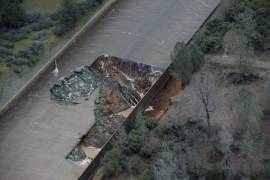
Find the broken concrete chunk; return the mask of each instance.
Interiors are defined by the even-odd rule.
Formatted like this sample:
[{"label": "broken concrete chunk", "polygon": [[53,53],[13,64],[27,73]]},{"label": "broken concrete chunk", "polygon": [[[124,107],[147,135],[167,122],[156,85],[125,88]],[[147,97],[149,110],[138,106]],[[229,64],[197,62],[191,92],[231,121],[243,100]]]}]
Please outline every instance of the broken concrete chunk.
[{"label": "broken concrete chunk", "polygon": [[82,161],[86,159],[87,157],[85,153],[79,145],[76,145],[72,150],[67,156],[66,159],[68,159],[75,162]]}]

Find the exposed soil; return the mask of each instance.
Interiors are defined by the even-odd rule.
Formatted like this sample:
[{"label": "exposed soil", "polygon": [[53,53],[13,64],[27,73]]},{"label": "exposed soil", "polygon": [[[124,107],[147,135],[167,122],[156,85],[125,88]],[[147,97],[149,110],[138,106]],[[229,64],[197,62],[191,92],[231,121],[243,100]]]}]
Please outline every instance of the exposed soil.
[{"label": "exposed soil", "polygon": [[169,108],[172,104],[172,100],[171,98],[176,95],[182,90],[182,86],[180,82],[172,78],[171,78],[166,85],[158,94],[156,97],[156,98],[151,104],[154,110],[146,112],[146,116],[147,115],[156,119],[160,119],[168,110]]}]

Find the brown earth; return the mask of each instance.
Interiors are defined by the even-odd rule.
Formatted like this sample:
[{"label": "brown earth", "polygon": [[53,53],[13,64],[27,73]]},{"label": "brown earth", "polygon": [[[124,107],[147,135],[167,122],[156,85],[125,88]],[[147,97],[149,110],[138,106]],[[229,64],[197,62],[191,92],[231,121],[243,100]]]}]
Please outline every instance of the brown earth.
[{"label": "brown earth", "polygon": [[150,116],[156,119],[160,119],[168,110],[169,108],[172,104],[172,100],[171,98],[179,93],[183,88],[180,82],[172,78],[173,79],[170,79],[166,85],[163,90],[160,91],[151,105],[152,106],[154,110],[147,112],[146,111],[146,115]]}]

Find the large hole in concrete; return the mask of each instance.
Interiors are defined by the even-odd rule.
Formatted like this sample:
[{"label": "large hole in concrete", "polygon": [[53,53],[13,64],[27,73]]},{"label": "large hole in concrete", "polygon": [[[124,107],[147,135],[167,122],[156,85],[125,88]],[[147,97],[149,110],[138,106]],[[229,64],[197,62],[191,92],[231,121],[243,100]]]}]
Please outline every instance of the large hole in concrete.
[{"label": "large hole in concrete", "polygon": [[83,66],[74,71],[69,77],[61,78],[51,89],[51,94],[53,99],[65,105],[74,104],[76,105],[88,100],[90,96],[95,94],[95,106],[94,111],[95,119],[95,123],[89,131],[82,138],[81,142],[73,148],[73,150],[67,155],[67,159],[71,160],[80,164],[88,164],[96,155],[106,142],[118,128],[160,76],[164,70],[161,68],[153,66],[122,59],[115,57],[101,56],[90,66]]}]

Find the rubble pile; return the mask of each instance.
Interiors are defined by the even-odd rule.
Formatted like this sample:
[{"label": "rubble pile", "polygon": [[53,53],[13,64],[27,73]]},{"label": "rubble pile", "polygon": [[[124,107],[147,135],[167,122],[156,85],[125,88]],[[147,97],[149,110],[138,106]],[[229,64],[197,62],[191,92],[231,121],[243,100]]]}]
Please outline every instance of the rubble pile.
[{"label": "rubble pile", "polygon": [[82,161],[86,159],[87,159],[87,157],[85,153],[81,148],[79,145],[76,145],[72,150],[66,157],[66,159],[68,159],[75,162]]},{"label": "rubble pile", "polygon": [[78,101],[81,96],[89,96],[96,88],[97,87],[96,74],[86,66],[79,68],[73,72],[73,74],[66,78],[60,78],[58,82],[52,87],[50,91],[53,99],[67,103],[78,103]]},{"label": "rubble pile", "polygon": [[83,136],[80,144],[74,148],[67,158],[75,162],[84,160],[83,149],[77,148],[81,145],[88,147],[93,146],[91,147],[101,148],[121,125],[127,116],[127,112],[137,105],[143,97],[160,76],[162,74],[163,70],[157,67],[152,66],[121,59],[119,58],[107,56],[101,56],[90,66],[83,66],[74,71],[69,77],[61,78],[50,90],[52,99],[56,100],[58,102],[63,102],[66,104],[79,104],[82,99],[81,97],[86,100],[86,97],[91,95],[98,86],[99,94],[96,98],[94,112],[95,118],[95,124],[86,135]]},{"label": "rubble pile", "polygon": [[107,82],[103,84],[101,84],[99,92],[100,96],[96,99],[95,104],[95,114],[96,124],[92,128],[85,136],[82,140],[83,144],[86,146],[93,146],[99,148],[101,148],[106,142],[120,126],[125,119],[123,116],[117,114],[119,113],[123,111],[124,111],[130,107],[128,103],[123,99],[120,91],[118,87],[116,82]]}]

